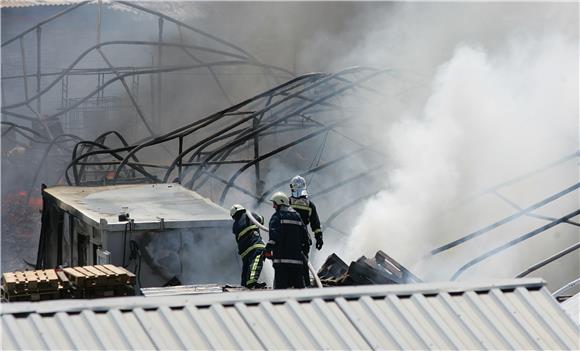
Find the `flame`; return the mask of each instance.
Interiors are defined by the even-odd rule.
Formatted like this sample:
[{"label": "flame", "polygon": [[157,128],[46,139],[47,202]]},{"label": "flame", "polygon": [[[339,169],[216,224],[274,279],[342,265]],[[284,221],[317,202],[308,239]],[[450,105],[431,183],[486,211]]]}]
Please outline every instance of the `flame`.
[{"label": "flame", "polygon": [[42,197],[32,197],[29,199],[28,206],[37,209],[41,209],[42,207],[43,201]]}]

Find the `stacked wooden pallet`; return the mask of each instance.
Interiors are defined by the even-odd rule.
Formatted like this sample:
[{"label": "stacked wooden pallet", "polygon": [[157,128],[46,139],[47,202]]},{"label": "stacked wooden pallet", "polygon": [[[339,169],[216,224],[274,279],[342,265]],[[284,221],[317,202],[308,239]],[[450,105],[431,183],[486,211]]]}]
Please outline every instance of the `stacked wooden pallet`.
[{"label": "stacked wooden pallet", "polygon": [[2,281],[1,296],[3,301],[35,301],[55,299],[59,298],[64,287],[61,285],[55,270],[35,270],[37,271],[12,272],[2,274]]},{"label": "stacked wooden pallet", "polygon": [[126,296],[134,294],[135,275],[122,267],[106,264],[108,265],[100,265],[64,268],[63,271],[71,283],[70,293],[72,298],[93,298],[117,296]]},{"label": "stacked wooden pallet", "polygon": [[21,301],[35,301],[68,298],[93,298],[117,296],[126,296],[134,294],[135,275],[122,267],[111,265],[97,265],[93,266],[71,267],[60,270],[55,269],[5,273],[2,276],[1,299],[6,302]]}]

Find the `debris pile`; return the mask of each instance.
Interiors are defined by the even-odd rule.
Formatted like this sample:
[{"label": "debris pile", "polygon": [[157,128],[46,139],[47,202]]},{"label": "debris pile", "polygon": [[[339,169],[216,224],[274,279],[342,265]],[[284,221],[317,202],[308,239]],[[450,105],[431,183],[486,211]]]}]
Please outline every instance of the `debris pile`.
[{"label": "debris pile", "polygon": [[386,284],[401,284],[417,282],[423,281],[381,250],[379,250],[373,258],[362,257],[348,265],[334,253],[330,255],[320,269],[317,274],[324,286],[363,285]]},{"label": "debris pile", "polygon": [[53,269],[3,273],[2,278],[1,297],[3,302],[52,300],[57,299],[83,299],[134,295],[135,275],[123,268],[107,264],[103,265],[72,267],[61,269]]}]

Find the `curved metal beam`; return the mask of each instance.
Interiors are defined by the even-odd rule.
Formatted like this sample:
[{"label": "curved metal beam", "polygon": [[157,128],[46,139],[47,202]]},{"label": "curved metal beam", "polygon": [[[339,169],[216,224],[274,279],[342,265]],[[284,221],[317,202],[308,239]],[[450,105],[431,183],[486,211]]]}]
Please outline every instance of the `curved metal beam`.
[{"label": "curved metal beam", "polygon": [[455,247],[466,242],[486,233],[496,228],[522,216],[551,202],[579,188],[580,186],[580,182],[565,189],[560,192],[548,197],[543,200],[532,205],[516,213],[506,217],[483,228],[466,235],[458,239],[432,250],[428,254],[423,257],[423,259],[430,257]]},{"label": "curved metal beam", "polygon": [[494,255],[519,243],[537,235],[555,226],[580,214],[580,209],[578,209],[548,224],[536,229],[517,238],[512,240],[505,244],[495,248],[471,260],[458,269],[452,276],[450,280],[454,281],[463,273],[468,269],[473,266],[482,261]]},{"label": "curved metal beam", "polygon": [[580,248],[580,242],[579,242],[561,251],[556,254],[549,257],[531,266],[525,270],[519,273],[515,278],[521,278],[535,271],[556,260]]}]

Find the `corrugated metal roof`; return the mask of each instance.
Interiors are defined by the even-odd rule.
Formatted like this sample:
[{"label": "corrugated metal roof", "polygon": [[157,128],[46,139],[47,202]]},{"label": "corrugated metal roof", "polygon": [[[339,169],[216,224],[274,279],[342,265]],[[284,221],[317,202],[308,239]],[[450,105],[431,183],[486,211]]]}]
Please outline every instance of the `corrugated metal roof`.
[{"label": "corrugated metal roof", "polygon": [[96,300],[75,300],[47,302],[2,304],[2,348],[5,349],[306,349],[580,349],[580,329],[562,310],[539,279],[524,279],[487,285],[458,283],[367,286],[293,290],[257,291],[185,296],[115,298]]},{"label": "corrugated metal roof", "polygon": [[570,316],[575,323],[580,326],[580,293],[577,293],[577,294],[571,297],[562,303],[561,304],[562,307],[566,314],[567,313],[569,317]]},{"label": "corrugated metal roof", "polygon": [[37,6],[50,5],[69,5],[79,3],[85,1],[79,0],[0,0],[0,8],[16,8]]}]

